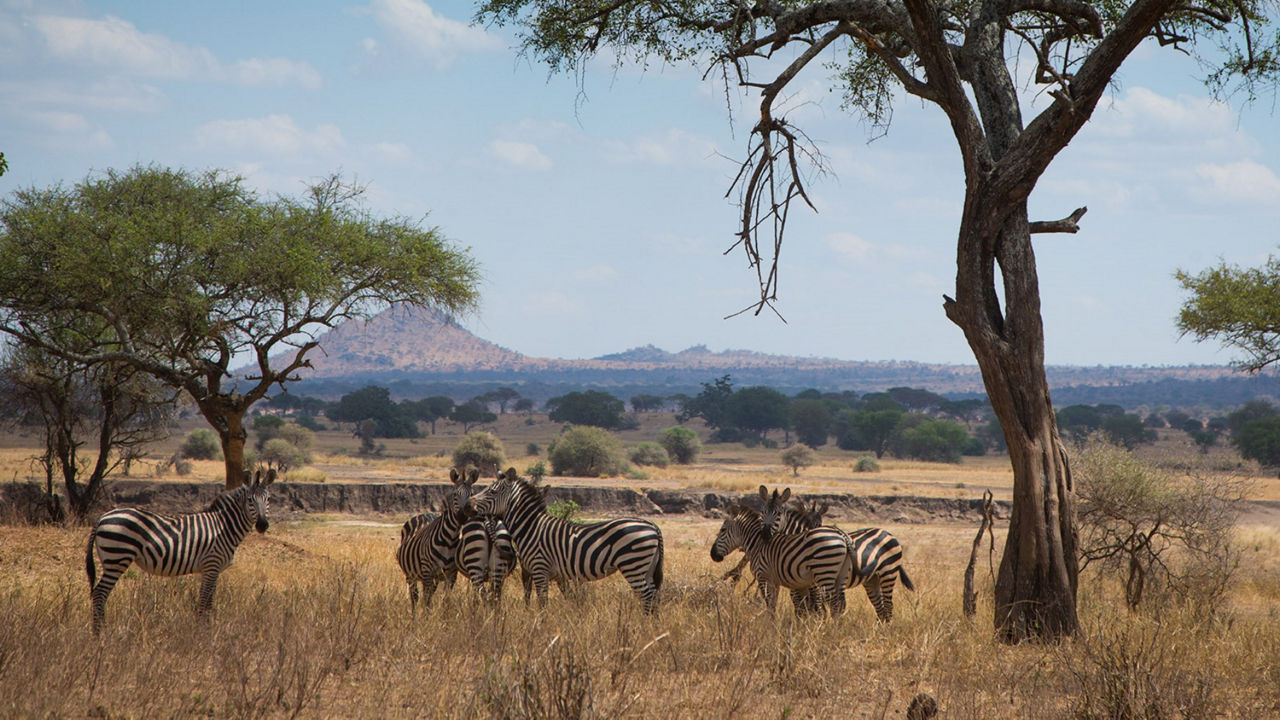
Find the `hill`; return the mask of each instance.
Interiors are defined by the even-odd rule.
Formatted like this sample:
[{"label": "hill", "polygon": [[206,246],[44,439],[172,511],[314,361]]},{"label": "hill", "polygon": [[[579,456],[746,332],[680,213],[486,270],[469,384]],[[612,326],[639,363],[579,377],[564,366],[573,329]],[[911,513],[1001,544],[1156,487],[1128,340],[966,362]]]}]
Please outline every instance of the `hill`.
[{"label": "hill", "polygon": [[[701,384],[728,373],[738,386],[767,385],[789,393],[811,388],[829,391],[871,392],[899,386],[919,387],[953,397],[980,396],[984,391],[977,365],[932,364],[903,361],[871,362],[828,358],[771,355],[747,350],[713,351],[701,345],[673,353],[650,345],[588,359],[533,358],[478,337],[442,313],[429,309],[391,309],[365,320],[350,320],[319,338],[319,348],[312,354],[314,369],[294,391],[332,397],[370,383],[388,386],[400,397],[442,394],[467,397],[503,385],[515,386],[525,396],[536,400],[587,387],[606,389],[622,397],[640,393],[666,395],[699,392]],[[1056,404],[1111,402],[1129,407],[1141,405],[1232,406],[1257,396],[1276,396],[1280,385],[1273,376],[1246,377],[1225,366],[1184,366],[1178,367],[1050,366],[1047,371]]]}]

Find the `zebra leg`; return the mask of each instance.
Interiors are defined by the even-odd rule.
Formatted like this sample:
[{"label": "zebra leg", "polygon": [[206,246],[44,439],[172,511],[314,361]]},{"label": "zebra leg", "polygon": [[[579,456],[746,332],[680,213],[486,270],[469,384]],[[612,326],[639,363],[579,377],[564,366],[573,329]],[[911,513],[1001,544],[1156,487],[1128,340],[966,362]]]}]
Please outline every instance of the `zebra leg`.
[{"label": "zebra leg", "polygon": [[641,601],[644,613],[652,615],[657,613],[657,599],[658,589],[654,583],[650,580],[648,568],[643,566],[632,571],[630,575],[626,576],[626,580],[639,600]]},{"label": "zebra leg", "polygon": [[818,608],[813,606],[813,601],[810,591],[791,589],[790,593],[792,600],[795,613],[797,617],[802,617]]},{"label": "zebra leg", "polygon": [[409,577],[407,580],[408,587],[411,604],[411,612],[416,612],[416,607],[419,598],[418,581],[416,578]]},{"label": "zebra leg", "polygon": [[776,587],[770,583],[757,577],[757,582],[759,590],[767,608],[771,614],[776,614],[777,591]]},{"label": "zebra leg", "polygon": [[105,617],[105,604],[116,583],[132,562],[133,558],[129,557],[117,562],[108,563],[104,561],[103,566],[103,573],[91,590],[91,596],[93,631],[98,636]]},{"label": "zebra leg", "polygon": [[831,616],[837,616],[843,614],[846,608],[846,601],[842,582],[837,581],[830,585],[826,590],[826,606]]},{"label": "zebra leg", "polygon": [[423,593],[423,600],[424,608],[429,608],[431,604],[433,596],[437,588],[439,579],[438,575],[434,573],[422,579]]},{"label": "zebra leg", "polygon": [[892,613],[892,608],[890,604],[886,613],[885,601],[881,591],[882,583],[882,579],[878,573],[869,577],[864,581],[863,586],[870,601],[876,611],[878,620],[882,622],[887,622]]},{"label": "zebra leg", "polygon": [[889,574],[884,576],[881,582],[881,593],[883,600],[883,615],[881,618],[885,623],[891,621],[893,613],[893,592],[896,580],[895,574]]},{"label": "zebra leg", "polygon": [[210,569],[203,572],[199,599],[198,612],[199,616],[203,619],[207,617],[212,607],[217,582],[220,572],[218,569]]},{"label": "zebra leg", "polygon": [[[549,577],[544,573],[540,573],[533,578],[533,583],[537,596],[540,609],[545,608],[548,601],[549,593]],[[561,586],[563,592],[563,583]]]},{"label": "zebra leg", "polygon": [[533,576],[527,569],[522,566],[521,571],[521,579],[524,595],[524,602],[527,607],[530,603],[531,596],[533,589]]}]

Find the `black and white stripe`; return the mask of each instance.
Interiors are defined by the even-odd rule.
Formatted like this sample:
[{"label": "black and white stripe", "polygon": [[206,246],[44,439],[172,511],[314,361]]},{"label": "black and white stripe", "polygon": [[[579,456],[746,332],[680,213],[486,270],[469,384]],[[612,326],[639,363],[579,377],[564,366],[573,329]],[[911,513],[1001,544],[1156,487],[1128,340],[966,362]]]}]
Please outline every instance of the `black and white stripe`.
[{"label": "black and white stripe", "polygon": [[459,533],[463,520],[463,509],[469,498],[479,473],[475,468],[469,468],[462,472],[451,468],[450,477],[453,486],[446,495],[439,515],[425,522],[418,516],[407,521],[402,529],[402,540],[396,554],[397,563],[404,574],[408,585],[412,609],[416,609],[418,598],[418,583],[422,585],[424,602],[429,605],[439,582],[443,579],[452,587],[455,578]]},{"label": "black and white stripe", "polygon": [[841,614],[845,607],[844,592],[852,566],[848,543],[843,534],[834,529],[821,527],[794,534],[773,533],[759,512],[741,505],[733,505],[726,509],[727,515],[711,547],[711,556],[714,562],[721,562],[729,552],[741,548],[746,554],[764,601],[771,612],[775,611],[778,586],[792,589],[798,615],[807,609],[803,597],[813,590],[818,592],[823,603],[832,614]]},{"label": "black and white stripe", "polygon": [[[153,575],[172,576],[202,573],[198,610],[202,617],[211,609],[219,574],[231,564],[237,548],[252,527],[261,533],[268,529],[268,488],[276,476],[274,468],[252,480],[248,472],[241,487],[221,494],[206,511],[174,517],[161,515],[137,508],[122,508],[109,511],[99,518],[89,536],[86,551],[86,569],[90,585],[94,633],[99,633],[104,617],[106,600],[120,578],[132,563]],[[95,547],[104,573],[97,579],[94,558]]]},{"label": "black and white stripe", "polygon": [[457,565],[469,578],[482,597],[496,603],[500,600],[504,581],[516,567],[516,552],[512,537],[502,520],[492,516],[479,516],[463,524],[460,530],[457,557]]},{"label": "black and white stripe", "polygon": [[[902,564],[902,548],[897,538],[887,531],[877,528],[866,528],[847,533],[833,526],[827,526],[845,535],[852,563],[852,572],[848,575],[847,586],[862,585],[881,622],[890,622],[893,612],[893,592],[898,579],[909,591],[915,589]],[[785,505],[791,494],[789,487],[780,494],[775,490],[770,497],[765,487],[761,485],[759,492],[764,505],[762,519],[765,524],[789,533],[798,524],[808,528],[819,526],[828,506],[799,504],[794,508]]]},{"label": "black and white stripe", "polygon": [[652,522],[641,519],[620,519],[579,525],[547,514],[545,502],[547,488],[517,476],[514,468],[510,468],[491,485],[471,499],[471,509],[479,514],[494,515],[503,519],[514,540],[522,571],[531,581],[541,604],[546,605],[549,581],[554,579],[564,588],[566,584],[601,579],[620,570],[647,613],[656,613],[663,576],[663,540],[659,528]]}]

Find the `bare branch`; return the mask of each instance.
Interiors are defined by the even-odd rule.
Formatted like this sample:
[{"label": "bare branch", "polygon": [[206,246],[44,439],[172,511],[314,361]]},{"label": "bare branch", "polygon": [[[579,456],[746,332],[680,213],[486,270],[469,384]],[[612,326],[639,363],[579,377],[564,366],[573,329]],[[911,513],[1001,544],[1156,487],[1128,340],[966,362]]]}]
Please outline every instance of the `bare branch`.
[{"label": "bare branch", "polygon": [[1087,211],[1087,207],[1082,206],[1065,218],[1054,221],[1034,221],[1029,224],[1031,234],[1042,233],[1075,233],[1079,231],[1078,221]]}]

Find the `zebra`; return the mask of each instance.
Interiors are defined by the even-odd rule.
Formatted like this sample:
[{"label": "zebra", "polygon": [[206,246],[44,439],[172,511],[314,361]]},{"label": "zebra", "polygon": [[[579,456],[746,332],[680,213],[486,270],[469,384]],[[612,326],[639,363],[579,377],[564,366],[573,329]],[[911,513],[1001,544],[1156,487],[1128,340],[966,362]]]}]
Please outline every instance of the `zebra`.
[{"label": "zebra", "polygon": [[805,596],[812,589],[817,589],[827,609],[834,615],[842,613],[845,607],[844,591],[852,565],[849,547],[842,533],[831,528],[820,527],[796,534],[773,533],[757,511],[735,503],[727,508],[727,515],[711,547],[711,559],[720,563],[729,552],[741,547],[747,555],[763,599],[770,612],[776,612],[777,588],[783,586],[802,593],[798,596],[793,594],[798,615],[806,612]]},{"label": "zebra", "polygon": [[[276,477],[276,471],[270,468],[264,476],[260,469],[255,479],[246,471],[243,485],[220,494],[206,511],[170,517],[137,508],[118,508],[103,514],[96,522],[88,537],[85,560],[91,595],[93,632],[99,635],[105,616],[105,604],[116,583],[133,562],[152,575],[178,576],[200,572],[202,576],[198,607],[199,616],[205,618],[212,607],[218,577],[232,562],[237,548],[252,527],[262,534],[268,529],[268,489]],[[94,558],[95,547],[102,564],[102,577],[97,579]]]},{"label": "zebra", "polygon": [[481,595],[494,603],[499,602],[505,578],[516,568],[516,551],[511,535],[502,521],[494,516],[480,516],[467,521],[460,527],[458,548],[456,556],[457,566],[465,572]]},{"label": "zebra", "polygon": [[408,585],[412,609],[416,610],[419,595],[418,586],[421,582],[425,604],[429,605],[440,580],[444,579],[449,586],[453,585],[457,569],[456,556],[460,529],[463,518],[463,509],[471,494],[479,473],[474,467],[461,472],[455,468],[450,470],[450,479],[453,485],[446,496],[439,515],[428,521],[417,516],[407,521],[402,529],[402,540],[396,554],[397,563],[404,574]]},{"label": "zebra", "polygon": [[540,605],[546,607],[549,581],[556,580],[563,590],[569,585],[603,578],[620,571],[648,614],[657,614],[659,592],[662,584],[664,549],[661,531],[653,522],[642,519],[619,519],[583,524],[553,517],[547,513],[545,499],[548,488],[518,476],[514,467],[499,473],[496,481],[471,499],[471,508],[475,513],[493,515],[503,519],[513,538],[521,567],[536,591]]},{"label": "zebra", "polygon": [[[881,528],[865,528],[846,533],[838,528],[831,527],[845,536],[852,562],[852,571],[847,578],[847,588],[862,584],[880,622],[890,622],[893,611],[893,590],[899,578],[906,589],[914,591],[914,586],[903,565],[901,545],[895,536]],[[783,508],[791,494],[789,487],[781,494],[776,491],[770,496],[763,484],[759,491],[764,504],[762,519],[766,524],[782,528],[781,532],[791,532],[797,522],[810,528],[819,526],[828,506],[814,504],[809,506],[799,503],[799,509]]]}]

